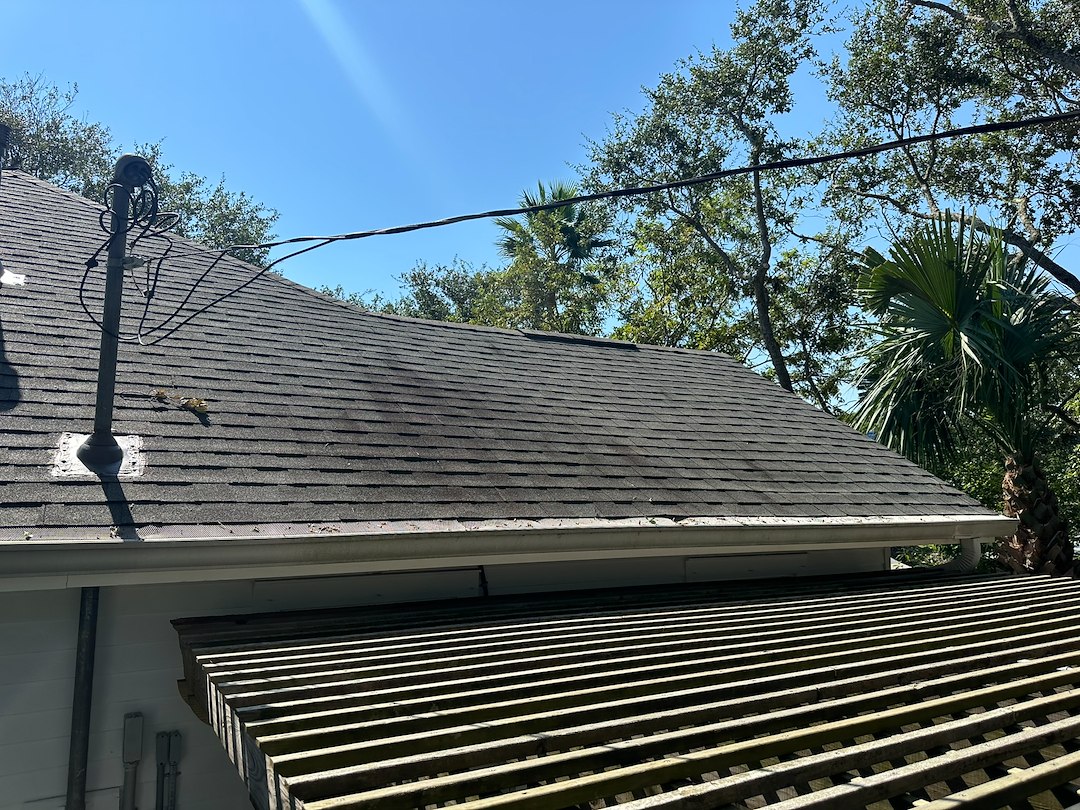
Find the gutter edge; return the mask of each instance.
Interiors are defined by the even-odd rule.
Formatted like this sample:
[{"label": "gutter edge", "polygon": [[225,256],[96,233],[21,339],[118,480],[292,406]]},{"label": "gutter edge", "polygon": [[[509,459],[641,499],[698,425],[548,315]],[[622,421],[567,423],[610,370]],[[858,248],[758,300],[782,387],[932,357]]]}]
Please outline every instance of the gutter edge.
[{"label": "gutter edge", "polygon": [[906,545],[962,543],[962,552],[977,548],[980,540],[1005,535],[1016,529],[1017,520],[990,514],[971,516],[882,517],[870,519],[743,519],[699,525],[695,523],[570,525],[529,528],[480,528],[433,531],[288,535],[233,538],[60,541],[31,540],[0,543],[0,591],[69,588],[96,585],[137,584],[423,570],[500,564],[670,556],[712,556],[858,548],[883,548]]}]

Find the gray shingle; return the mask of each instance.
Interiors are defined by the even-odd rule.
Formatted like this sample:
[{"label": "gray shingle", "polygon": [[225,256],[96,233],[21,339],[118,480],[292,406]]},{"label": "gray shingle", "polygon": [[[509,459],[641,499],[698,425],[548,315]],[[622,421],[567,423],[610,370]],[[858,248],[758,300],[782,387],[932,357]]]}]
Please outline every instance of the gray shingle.
[{"label": "gray shingle", "polygon": [[[265,275],[158,346],[121,345],[115,429],[145,438],[146,474],[109,489],[92,480],[54,479],[48,465],[62,432],[88,432],[92,420],[98,335],[77,301],[85,261],[101,242],[95,205],[17,172],[7,172],[0,190],[0,260],[29,280],[25,286],[0,288],[0,388],[11,400],[2,409],[0,529],[35,532],[84,528],[97,536],[129,514],[140,527],[251,525],[270,522],[660,517],[823,517],[987,513],[966,496],[722,355],[585,338],[427,322],[366,313],[278,277]],[[167,262],[147,323],[165,318],[207,266],[210,254],[192,254],[186,241],[177,239],[179,258]],[[194,295],[189,309],[251,278],[253,268],[227,259]],[[206,419],[152,398],[154,389],[209,400]],[[125,290],[125,332],[135,331],[142,299],[129,282]],[[90,311],[100,311],[102,269],[87,284]]]}]

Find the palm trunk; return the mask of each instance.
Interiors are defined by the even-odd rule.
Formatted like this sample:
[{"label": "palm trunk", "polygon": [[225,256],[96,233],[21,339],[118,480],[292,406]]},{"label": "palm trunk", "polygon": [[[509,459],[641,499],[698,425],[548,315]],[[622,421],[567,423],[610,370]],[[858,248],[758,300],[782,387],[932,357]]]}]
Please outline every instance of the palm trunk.
[{"label": "palm trunk", "polygon": [[1048,485],[1042,469],[1032,460],[1023,459],[1019,454],[1009,454],[1005,462],[1005,475],[1003,480],[1004,512],[1007,516],[1019,518],[1020,523],[1017,533],[1003,540],[998,550],[998,558],[1007,567],[1017,572],[1060,574],[1073,574],[1073,550],[1064,519],[1060,515],[1056,496]]}]

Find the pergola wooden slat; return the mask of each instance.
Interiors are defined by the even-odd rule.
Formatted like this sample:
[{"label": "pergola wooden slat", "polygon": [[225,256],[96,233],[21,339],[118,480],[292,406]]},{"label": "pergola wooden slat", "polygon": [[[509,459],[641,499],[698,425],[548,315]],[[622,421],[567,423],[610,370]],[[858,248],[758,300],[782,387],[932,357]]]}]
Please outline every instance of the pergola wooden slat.
[{"label": "pergola wooden slat", "polygon": [[924,806],[969,795],[973,806],[1000,806],[1039,795],[1044,807],[1075,800],[1080,726],[1080,638],[1068,630],[1080,607],[1080,585],[1050,578],[892,575],[799,582],[737,583],[290,614],[177,621],[189,686],[257,801],[267,807],[321,810],[465,807],[471,810],[621,806],[633,808]]}]

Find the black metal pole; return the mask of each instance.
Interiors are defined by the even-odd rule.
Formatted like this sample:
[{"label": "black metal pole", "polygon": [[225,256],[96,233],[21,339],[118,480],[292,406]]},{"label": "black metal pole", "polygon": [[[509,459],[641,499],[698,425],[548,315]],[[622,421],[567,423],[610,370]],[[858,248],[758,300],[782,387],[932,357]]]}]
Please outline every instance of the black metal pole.
[{"label": "black metal pole", "polygon": [[122,184],[117,184],[113,199],[111,229],[112,237],[108,248],[102,332],[100,347],[96,402],[93,434],[111,436],[120,322],[129,210],[130,206],[130,191]]},{"label": "black metal pole", "polygon": [[2,179],[2,173],[4,166],[4,160],[10,141],[11,129],[7,124],[0,123],[0,179]]},{"label": "black metal pole", "polygon": [[114,171],[110,231],[111,236],[107,254],[106,279],[97,382],[97,391],[93,432],[77,451],[77,456],[89,468],[97,472],[115,472],[115,467],[123,460],[123,452],[112,433],[112,425],[126,248],[132,188],[143,186],[151,176],[149,166],[143,158],[132,155],[124,155],[118,161]]},{"label": "black metal pole", "polygon": [[90,729],[94,666],[99,599],[99,587],[83,587],[81,593],[80,609],[76,653],[68,768],[66,810],[86,810],[86,779]]},{"label": "black metal pole", "polygon": [[103,317],[100,343],[96,401],[93,433],[76,452],[79,457],[90,469],[107,467],[119,463],[123,457],[123,451],[112,434],[112,424],[119,331],[122,300],[127,223],[130,206],[130,193],[124,184],[116,184],[112,200],[111,239],[108,247]]}]

